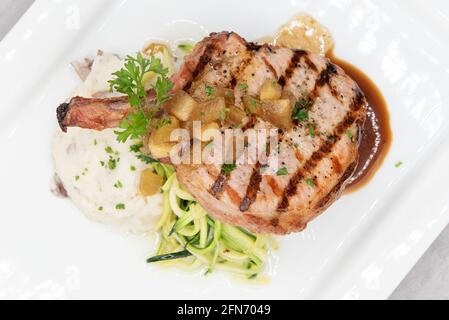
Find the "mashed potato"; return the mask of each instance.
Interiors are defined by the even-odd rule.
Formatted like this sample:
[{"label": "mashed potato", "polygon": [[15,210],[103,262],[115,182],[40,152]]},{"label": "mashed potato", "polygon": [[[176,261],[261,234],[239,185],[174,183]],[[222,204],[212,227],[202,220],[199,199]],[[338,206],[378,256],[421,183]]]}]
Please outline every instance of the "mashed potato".
[{"label": "mashed potato", "polygon": [[[149,231],[154,227],[162,212],[163,200],[162,194],[144,198],[139,192],[140,172],[148,166],[136,158],[136,154],[130,151],[130,146],[138,142],[129,140],[126,144],[117,142],[113,129],[98,131],[76,128],[68,128],[68,132],[64,133],[58,128],[54,140],[52,151],[56,172],[61,180],[68,195],[79,209],[89,218],[96,221],[120,227],[132,232],[139,233]],[[73,95],[89,97],[108,90],[107,82],[113,72],[121,68],[123,62],[114,55],[103,54],[96,57],[92,67],[92,71],[83,84],[76,89]]]}]

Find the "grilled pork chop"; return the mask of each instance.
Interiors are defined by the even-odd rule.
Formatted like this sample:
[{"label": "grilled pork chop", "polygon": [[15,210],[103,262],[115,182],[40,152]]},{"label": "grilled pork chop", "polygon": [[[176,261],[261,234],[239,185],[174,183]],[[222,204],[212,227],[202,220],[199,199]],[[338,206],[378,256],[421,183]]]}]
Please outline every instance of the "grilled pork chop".
[{"label": "grilled pork chop", "polygon": [[[223,222],[244,227],[252,232],[286,234],[303,230],[311,220],[321,213],[340,196],[357,165],[359,140],[366,117],[367,101],[357,84],[340,68],[325,57],[300,50],[249,43],[235,33],[222,32],[213,34],[199,43],[180,69],[171,79],[175,85],[174,90],[184,90],[192,94],[200,86],[206,84],[213,86],[233,88],[235,96],[236,105],[242,107],[243,95],[257,96],[266,79],[276,81],[283,87],[284,95],[289,95],[298,100],[306,96],[313,100],[307,123],[298,122],[290,129],[280,132],[278,138],[279,162],[286,175],[263,175],[261,163],[239,164],[230,174],[219,165],[178,165],[177,170],[178,179],[210,214]],[[99,129],[116,125],[116,120],[129,114],[129,106],[124,101],[93,100],[74,98],[70,103],[61,105],[58,109],[58,118],[62,128],[77,126]],[[244,129],[259,128],[273,128],[272,124],[257,118],[246,125]]]}]

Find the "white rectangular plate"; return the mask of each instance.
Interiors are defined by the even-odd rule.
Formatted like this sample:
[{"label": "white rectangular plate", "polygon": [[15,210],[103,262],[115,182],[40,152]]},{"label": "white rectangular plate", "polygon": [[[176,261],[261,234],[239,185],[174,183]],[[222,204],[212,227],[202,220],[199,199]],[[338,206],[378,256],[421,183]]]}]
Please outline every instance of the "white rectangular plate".
[{"label": "white rectangular plate", "polygon": [[[449,179],[449,142],[446,138],[449,131],[449,45],[446,32],[449,28],[449,9],[447,1],[432,0],[433,7],[416,0],[383,1],[357,0],[225,1],[39,0],[0,45],[0,83],[2,102],[0,108],[0,298],[263,298],[270,299],[293,298],[387,298],[401,280],[448,222],[449,190],[445,184]],[[370,184],[359,192],[343,197],[303,233],[289,236],[281,241],[278,263],[270,284],[261,286],[238,283],[223,275],[202,276],[167,270],[144,264],[153,247],[148,240],[123,235],[89,221],[68,201],[55,198],[49,191],[53,172],[50,154],[50,141],[55,128],[55,109],[69,94],[78,81],[68,62],[95,53],[97,49],[123,54],[138,51],[147,40],[157,38],[173,39],[190,38],[196,40],[211,31],[234,30],[250,40],[273,34],[277,28],[295,14],[304,11],[313,15],[330,29],[336,41],[336,54],[361,68],[376,82],[388,101],[394,136],[393,146],[383,166]],[[405,164],[398,170],[393,164],[402,160]]]}]

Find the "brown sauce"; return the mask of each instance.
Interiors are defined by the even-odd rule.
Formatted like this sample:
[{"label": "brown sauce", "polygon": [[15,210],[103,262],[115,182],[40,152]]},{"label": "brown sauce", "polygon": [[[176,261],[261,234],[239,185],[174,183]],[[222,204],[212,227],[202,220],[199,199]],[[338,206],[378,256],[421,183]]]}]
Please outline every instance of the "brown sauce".
[{"label": "brown sauce", "polygon": [[361,142],[359,149],[360,156],[358,165],[353,176],[350,180],[345,192],[348,193],[353,192],[363,187],[369,182],[380,167],[389,151],[392,141],[392,132],[390,122],[390,118],[386,101],[378,88],[370,78],[358,68],[347,62],[336,57],[331,53],[328,57],[336,64],[340,66],[350,77],[356,81],[364,93],[368,101],[369,105]]}]

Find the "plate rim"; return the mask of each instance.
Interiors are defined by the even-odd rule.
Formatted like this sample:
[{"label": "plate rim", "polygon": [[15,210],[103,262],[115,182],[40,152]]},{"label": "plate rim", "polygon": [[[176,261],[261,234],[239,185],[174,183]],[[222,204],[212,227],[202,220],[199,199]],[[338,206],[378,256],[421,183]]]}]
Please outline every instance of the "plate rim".
[{"label": "plate rim", "polygon": [[[432,213],[427,213],[426,219],[421,217],[422,221],[431,219],[435,222],[426,229],[423,239],[411,247],[408,257],[395,267],[384,270],[380,278],[386,281],[384,287],[376,289],[371,293],[368,289],[364,298],[383,299],[388,298],[395,289],[439,235],[449,222],[449,216],[446,214],[449,210],[448,204],[440,199],[449,198],[449,191],[445,191],[444,188],[434,188],[432,198],[436,204]],[[56,2],[49,0],[35,1],[24,15],[7,34],[0,43],[0,73],[12,67],[21,69],[30,67],[18,62],[13,58],[9,60],[8,56],[13,48],[18,48],[14,54],[21,54],[20,40],[28,29],[39,29],[39,24],[45,24],[46,20],[38,22],[38,18],[48,10],[49,6],[55,6]],[[443,164],[449,162],[449,143],[438,149],[439,156],[434,158],[438,161],[438,165],[427,166],[420,164],[419,174],[424,177],[409,187],[408,194],[417,193],[421,189],[439,184],[443,176],[449,179],[449,172],[444,172]],[[71,32],[67,30],[56,30],[52,36],[55,42],[67,43],[80,36],[85,32],[89,24],[86,24],[78,30]],[[68,2],[76,3],[86,11],[86,15],[93,15],[107,1],[103,0],[86,2],[86,1],[69,0]],[[409,201],[394,214],[406,217],[407,212],[414,211],[418,208],[426,209],[420,199],[407,197]],[[28,87],[24,91],[34,91],[36,82],[46,70],[46,66],[42,64],[37,67],[36,74],[28,83]],[[406,242],[415,226],[410,223],[402,232],[402,242]],[[350,274],[354,272],[360,272],[365,266],[349,265],[350,267],[343,273]],[[6,92],[4,100],[18,103],[17,98],[10,96],[14,93]],[[58,51],[54,53],[54,57],[65,53],[65,46],[61,45]],[[37,31],[32,37],[44,39],[49,35],[41,34]],[[365,245],[372,245],[377,240],[370,237]],[[337,298],[338,294],[329,293],[330,298]],[[48,58],[47,67],[54,61]],[[312,291],[319,292],[318,287]],[[406,197],[403,192],[400,197]],[[411,170],[416,168],[406,168]],[[315,298],[321,296],[317,294]]]}]

